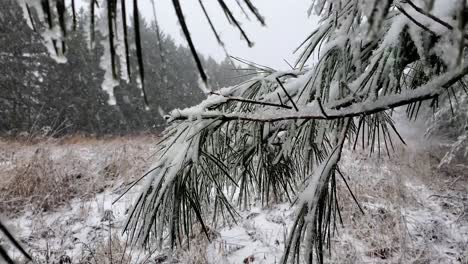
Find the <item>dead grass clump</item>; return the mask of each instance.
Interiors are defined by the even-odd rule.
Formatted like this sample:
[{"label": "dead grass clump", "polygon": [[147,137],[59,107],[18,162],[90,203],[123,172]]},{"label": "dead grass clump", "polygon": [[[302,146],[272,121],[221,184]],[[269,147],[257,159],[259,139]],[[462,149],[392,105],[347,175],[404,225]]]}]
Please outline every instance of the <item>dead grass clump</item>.
[{"label": "dead grass clump", "polygon": [[0,140],[0,214],[11,215],[28,210],[33,213],[53,210],[68,203],[72,198],[79,198],[86,199],[122,183],[124,184],[143,174],[148,162],[147,157],[158,138],[148,136],[99,138],[76,135],[61,139],[55,139],[47,140],[37,143],[7,140]]},{"label": "dead grass clump", "polygon": [[207,249],[209,245],[211,240],[212,241],[219,237],[221,235],[217,231],[208,227],[207,233],[210,239],[210,240],[208,240],[205,233],[201,230],[201,227],[197,225],[194,229],[197,231],[192,235],[191,240],[187,243],[179,250],[175,254],[180,264],[181,263],[201,264],[210,263],[215,263],[208,260]]},{"label": "dead grass clump", "polygon": [[463,200],[466,194],[455,190],[467,188],[460,187],[461,179],[455,184],[453,178],[437,169],[439,161],[434,151],[409,146],[405,148],[397,148],[390,158],[386,157],[370,156],[363,152],[346,153],[342,170],[350,177],[349,182],[353,191],[364,210],[365,214],[360,213],[354,201],[347,193],[346,187],[338,181],[339,193],[343,194],[340,200],[340,207],[345,227],[341,229],[344,233],[337,236],[333,248],[333,253],[328,263],[349,263],[348,259],[352,259],[351,263],[448,263],[447,259],[460,260],[467,247],[459,245],[454,230],[462,230],[467,222],[463,218],[463,209],[468,208]]},{"label": "dead grass clump", "polygon": [[92,254],[87,254],[85,258],[91,263],[114,264],[126,264],[131,263],[132,259],[129,253],[130,246],[126,245],[126,241],[121,240],[121,237],[116,234],[113,234],[107,239],[100,241],[95,247],[95,252]]},{"label": "dead grass clump", "polygon": [[32,211],[48,211],[52,209],[65,204],[79,194],[81,189],[86,183],[83,175],[79,174],[69,173],[60,166],[57,166],[56,162],[52,160],[50,154],[46,149],[38,148],[32,157],[26,160],[19,160],[14,168],[8,171],[9,176],[2,185],[0,189],[0,212],[5,213],[16,213],[24,210],[28,207],[32,207]]}]

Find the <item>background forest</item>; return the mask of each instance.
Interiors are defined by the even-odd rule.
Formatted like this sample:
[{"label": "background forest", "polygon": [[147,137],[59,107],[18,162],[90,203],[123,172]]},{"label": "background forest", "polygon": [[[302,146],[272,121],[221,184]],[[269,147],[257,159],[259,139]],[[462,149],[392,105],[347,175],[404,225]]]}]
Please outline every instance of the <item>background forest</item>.
[{"label": "background forest", "polygon": [[[102,47],[99,43],[94,50],[88,48],[89,43],[86,31],[86,11],[80,10],[77,14],[77,29],[69,33],[70,42],[67,52],[67,62],[59,64],[51,58],[43,44],[40,35],[28,27],[19,6],[13,0],[2,0],[0,16],[0,43],[3,43],[0,53],[0,135],[16,135],[23,132],[36,135],[55,136],[77,132],[89,134],[125,134],[153,130],[160,131],[165,124],[161,114],[174,108],[181,108],[196,104],[202,100],[204,96],[198,85],[198,73],[188,48],[176,45],[173,39],[159,30],[154,22],[150,24],[144,21],[140,25],[143,49],[145,53],[143,58],[146,79],[148,102],[151,109],[145,110],[143,99],[135,77],[127,83],[123,81],[115,89],[117,105],[107,105],[108,95],[101,87],[104,72],[99,66],[103,51]],[[228,59],[220,63],[208,57],[202,60],[213,85],[220,87],[231,85],[239,81],[238,74]],[[137,63],[135,58],[131,58],[132,72],[136,72]],[[129,43],[133,42],[133,29],[129,28]],[[96,32],[96,44],[104,38]]]}]

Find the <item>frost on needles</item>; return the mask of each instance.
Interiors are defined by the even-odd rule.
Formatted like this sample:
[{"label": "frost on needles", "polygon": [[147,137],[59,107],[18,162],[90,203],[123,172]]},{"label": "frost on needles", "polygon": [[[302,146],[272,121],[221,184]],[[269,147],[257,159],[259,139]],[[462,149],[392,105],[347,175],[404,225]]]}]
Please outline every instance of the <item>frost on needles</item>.
[{"label": "frost on needles", "polygon": [[209,229],[228,219],[236,220],[236,210],[248,209],[251,201],[258,200],[265,206],[273,202],[288,201],[297,205],[296,220],[289,233],[282,262],[304,260],[308,263],[324,261],[325,248],[330,247],[330,238],[340,218],[336,181],[343,180],[349,188],[355,175],[347,175],[351,179],[349,184],[339,167],[341,152],[345,142],[363,144],[371,152],[390,153],[396,139],[401,139],[391,118],[392,110],[397,107],[408,107],[408,116],[418,115],[420,108],[428,110],[449,92],[462,90],[468,69],[463,51],[466,44],[464,1],[370,1],[358,0],[346,1],[316,0],[311,9],[322,18],[319,25],[298,49],[298,59],[292,71],[279,72],[252,63],[247,67],[258,76],[235,86],[211,91],[207,99],[197,106],[173,111],[166,117],[170,125],[159,145],[159,162],[155,164],[146,177],[145,187],[131,211],[126,227],[134,241],[144,243],[161,242],[167,236],[173,248],[188,245],[192,233],[201,228],[209,238]]}]

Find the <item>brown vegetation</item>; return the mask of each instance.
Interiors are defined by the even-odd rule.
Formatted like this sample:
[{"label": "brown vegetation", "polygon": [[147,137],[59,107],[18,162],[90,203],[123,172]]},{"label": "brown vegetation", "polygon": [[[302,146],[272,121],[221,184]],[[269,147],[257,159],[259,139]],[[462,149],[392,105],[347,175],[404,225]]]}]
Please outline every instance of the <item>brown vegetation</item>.
[{"label": "brown vegetation", "polygon": [[66,204],[74,198],[82,198],[87,199],[109,187],[124,183],[141,174],[147,164],[145,160],[149,155],[151,149],[156,143],[156,137],[143,136],[101,138],[74,136],[58,139],[51,139],[43,141],[33,140],[21,140],[17,141],[7,140],[0,141],[0,214],[15,214],[26,209],[38,212],[53,210]]}]

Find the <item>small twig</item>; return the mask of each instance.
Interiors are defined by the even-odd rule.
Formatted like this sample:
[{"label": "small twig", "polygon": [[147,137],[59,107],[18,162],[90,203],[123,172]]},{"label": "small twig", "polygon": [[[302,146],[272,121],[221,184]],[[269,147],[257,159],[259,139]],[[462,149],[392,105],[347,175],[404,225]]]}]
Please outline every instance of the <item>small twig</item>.
[{"label": "small twig", "polygon": [[299,110],[295,103],[294,102],[294,101],[287,91],[282,83],[279,79],[280,78],[276,77],[276,80],[282,89],[285,93],[289,100],[292,104],[295,110],[298,111],[299,111]]},{"label": "small twig", "polygon": [[[288,113],[280,113],[275,116],[263,116],[239,114],[212,112],[206,112],[200,115],[201,119],[217,119],[225,121],[234,120],[241,120],[255,122],[267,122],[269,123],[288,120],[308,120],[317,119],[327,120],[340,119],[346,117],[353,117],[363,115],[369,115],[388,110],[401,106],[416,102],[437,98],[443,91],[459,81],[466,75],[468,74],[468,66],[464,66],[466,67],[454,74],[449,74],[451,75],[449,79],[437,85],[438,89],[429,89],[425,86],[420,87],[403,96],[400,94],[396,94],[382,97],[378,102],[374,102],[370,108],[364,108],[363,105],[367,103],[364,101],[354,107],[340,111],[334,111],[326,117],[320,114],[314,112],[306,111],[294,114]],[[177,120],[185,120],[190,118],[192,116],[179,114],[180,115],[169,116],[169,122]],[[391,125],[395,132],[394,126],[392,123]]]}]

